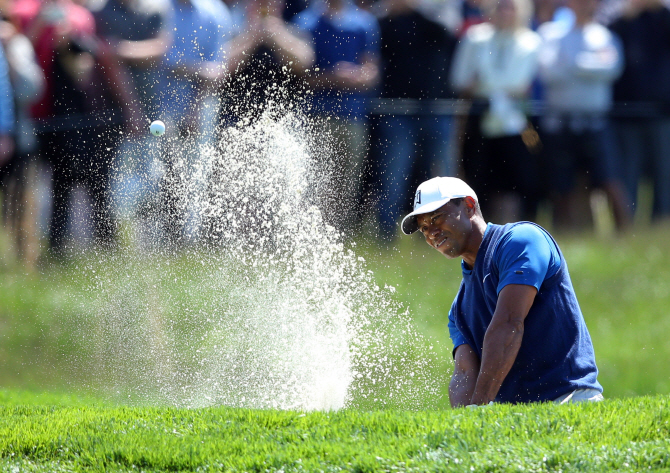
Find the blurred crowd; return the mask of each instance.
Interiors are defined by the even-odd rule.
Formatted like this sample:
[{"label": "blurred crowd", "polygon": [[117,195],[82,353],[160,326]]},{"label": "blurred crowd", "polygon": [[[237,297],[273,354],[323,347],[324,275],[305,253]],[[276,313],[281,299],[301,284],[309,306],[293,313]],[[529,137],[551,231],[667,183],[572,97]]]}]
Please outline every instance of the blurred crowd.
[{"label": "blurred crowd", "polygon": [[[118,208],[113,204],[115,164],[128,144],[145,141],[149,122],[160,117],[184,142],[198,135],[212,121],[217,129],[259,116],[270,101],[309,102],[305,113],[333,139],[327,200],[339,210],[328,213],[329,223],[350,236],[372,222],[377,236],[387,243],[397,237],[399,220],[411,204],[415,184],[435,175],[460,175],[477,190],[485,217],[494,222],[537,219],[539,209],[548,208],[554,230],[582,229],[591,224],[593,191],[605,198],[618,232],[634,225],[642,182],[651,190],[651,218],[656,223],[670,216],[670,8],[660,0],[0,0],[0,166],[3,222],[16,255],[34,264],[45,245],[55,256],[66,247],[77,201],[76,192],[84,190],[90,203],[93,241],[100,246],[113,246],[118,238]],[[183,237],[184,215],[162,229],[176,241]],[[165,151],[163,179],[169,179],[171,166],[181,150],[173,146]],[[47,189],[47,197],[37,195],[40,184]],[[166,198],[166,207],[178,205]]]}]

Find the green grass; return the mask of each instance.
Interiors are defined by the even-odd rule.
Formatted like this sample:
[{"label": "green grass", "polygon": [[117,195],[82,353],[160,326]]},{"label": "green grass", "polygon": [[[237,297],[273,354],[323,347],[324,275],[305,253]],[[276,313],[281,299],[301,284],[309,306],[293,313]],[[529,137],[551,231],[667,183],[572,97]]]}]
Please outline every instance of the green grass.
[{"label": "green grass", "polygon": [[9,471],[396,471],[635,471],[670,468],[670,397],[663,396],[610,400],[598,404],[562,406],[550,404],[492,406],[476,409],[409,412],[400,410],[372,411],[343,410],[335,412],[264,411],[226,408],[188,409],[140,407],[104,407],[94,401],[48,395],[40,397],[19,392],[0,391],[0,470]]},{"label": "green grass", "polygon": [[[85,371],[86,364],[71,362],[91,348],[79,342],[91,325],[90,308],[70,296],[91,287],[91,269],[104,272],[117,270],[110,261],[81,261],[31,274],[17,267],[0,268],[0,387],[0,456],[0,471],[476,471],[615,471],[670,470],[670,372],[667,368],[670,354],[670,246],[667,227],[658,227],[615,239],[589,236],[558,236],[594,343],[607,399],[603,403],[574,406],[537,405],[519,406],[501,405],[472,410],[447,410],[446,386],[452,367],[446,315],[460,280],[460,265],[436,255],[418,237],[402,239],[396,249],[384,250],[362,244],[358,247],[380,286],[394,285],[396,299],[408,308],[420,332],[435,346],[439,361],[432,375],[441,380],[443,391],[438,410],[409,411],[398,409],[346,409],[336,412],[263,411],[225,408],[190,409],[123,405],[80,393],[83,385],[97,373]],[[182,284],[198,284],[207,273],[185,263]],[[179,293],[194,297],[200,292],[183,291]],[[199,303],[188,298],[179,304]]]}]

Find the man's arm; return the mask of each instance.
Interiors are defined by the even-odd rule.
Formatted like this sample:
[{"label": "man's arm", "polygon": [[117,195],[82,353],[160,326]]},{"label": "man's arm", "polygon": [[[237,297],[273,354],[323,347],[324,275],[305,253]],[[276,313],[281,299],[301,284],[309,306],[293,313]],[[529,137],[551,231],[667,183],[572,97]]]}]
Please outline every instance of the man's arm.
[{"label": "man's arm", "polygon": [[289,25],[279,18],[270,16],[265,19],[265,27],[268,36],[267,41],[268,45],[274,52],[278,53],[279,59],[295,73],[300,75],[314,63],[315,57],[315,53],[310,43],[290,30]]},{"label": "man's arm", "polygon": [[132,82],[124,65],[118,59],[115,55],[110,46],[100,40],[98,43],[99,50],[98,59],[100,64],[105,70],[104,78],[110,90],[123,112],[126,130],[133,136],[139,136],[145,129],[146,122],[143,118],[138,99],[134,90],[130,85]]},{"label": "man's arm", "polygon": [[480,362],[479,358],[472,348],[467,344],[463,344],[456,348],[454,371],[449,386],[449,397],[452,408],[467,406],[470,402],[475,389],[475,385],[480,368]]},{"label": "man's arm", "polygon": [[504,380],[515,361],[522,341],[524,329],[524,321],[534,301],[537,291],[534,286],[511,284],[504,287],[499,294],[495,312],[484,338],[483,350],[480,370],[470,404],[484,405],[494,400]]},{"label": "man's arm", "polygon": [[133,41],[131,40],[121,40],[116,43],[115,47],[115,51],[118,57],[127,64],[142,67],[151,67],[159,62],[167,51],[172,41],[172,37],[170,32],[164,29],[159,32],[157,36],[149,39]]},{"label": "man's arm", "polygon": [[309,42],[291,30],[288,25],[281,18],[273,16],[260,16],[256,14],[249,17],[249,24],[246,32],[236,37],[229,43],[227,59],[227,69],[229,73],[235,73],[244,60],[264,44],[273,51],[277,60],[297,74],[301,74],[313,64],[315,58],[313,49]]},{"label": "man's arm", "polygon": [[307,81],[309,86],[316,89],[334,89],[352,91],[364,92],[377,85],[380,79],[380,67],[378,59],[374,56],[370,54],[365,54],[362,58],[361,64],[347,61],[340,61],[335,64],[333,68],[327,71],[316,72],[309,75]]}]

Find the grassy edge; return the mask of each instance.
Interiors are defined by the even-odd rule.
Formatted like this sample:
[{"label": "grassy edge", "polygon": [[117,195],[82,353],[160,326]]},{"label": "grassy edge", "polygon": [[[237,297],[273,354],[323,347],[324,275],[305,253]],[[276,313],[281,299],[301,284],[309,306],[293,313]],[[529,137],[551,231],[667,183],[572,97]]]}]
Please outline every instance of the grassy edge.
[{"label": "grassy edge", "polygon": [[94,400],[48,395],[21,400],[22,393],[3,391],[0,413],[0,467],[6,470],[12,466],[37,471],[143,470],[148,471],[389,471],[393,470],[416,471],[599,471],[624,470],[635,471],[670,467],[670,396],[657,396],[607,400],[601,403],[564,406],[549,404],[517,405],[499,405],[476,409],[421,411],[360,411],[347,409],[335,412],[307,412],[237,409],[222,407],[195,409],[107,406]]}]

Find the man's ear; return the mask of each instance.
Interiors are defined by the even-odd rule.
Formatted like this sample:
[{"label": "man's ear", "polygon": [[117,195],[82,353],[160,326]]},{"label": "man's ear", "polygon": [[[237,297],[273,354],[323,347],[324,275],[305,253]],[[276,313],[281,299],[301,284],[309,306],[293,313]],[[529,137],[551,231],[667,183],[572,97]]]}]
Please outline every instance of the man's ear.
[{"label": "man's ear", "polygon": [[469,196],[464,198],[464,202],[469,216],[471,216],[475,214],[476,210],[476,201],[471,197]]}]

